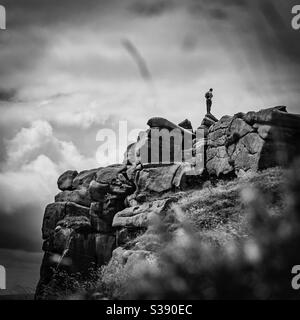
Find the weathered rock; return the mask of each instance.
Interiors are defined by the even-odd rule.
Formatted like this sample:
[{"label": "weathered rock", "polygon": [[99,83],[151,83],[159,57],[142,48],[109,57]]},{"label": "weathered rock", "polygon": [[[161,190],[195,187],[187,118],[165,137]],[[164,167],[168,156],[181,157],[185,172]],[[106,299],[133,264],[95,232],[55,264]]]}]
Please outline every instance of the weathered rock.
[{"label": "weathered rock", "polygon": [[216,123],[215,122],[215,121],[211,119],[211,118],[206,115],[203,119],[201,125],[204,126],[205,126],[209,128]]},{"label": "weathered rock", "polygon": [[147,125],[151,128],[157,128],[170,130],[178,129],[183,133],[188,135],[192,135],[192,132],[181,127],[173,123],[166,119],[158,117],[155,117],[148,120]]},{"label": "weathered rock", "polygon": [[57,223],[57,226],[64,228],[71,229],[79,233],[88,233],[91,229],[91,225],[89,217],[83,216],[77,216],[71,215],[73,216],[67,216],[62,220]]},{"label": "weathered rock", "polygon": [[124,198],[128,195],[133,193],[134,191],[134,187],[131,185],[123,183],[123,184],[119,186],[117,185],[110,185],[110,189],[109,191],[110,193],[118,196],[122,198],[122,197]]},{"label": "weathered rock", "polygon": [[43,239],[46,239],[53,235],[55,229],[59,221],[62,221],[66,216],[75,217],[79,217],[83,216],[88,217],[89,215],[89,208],[70,202],[56,202],[50,204],[46,206],[43,222],[42,231]]},{"label": "weathered rock", "polygon": [[119,198],[118,196],[109,194],[106,198],[104,202],[103,209],[103,213],[102,217],[105,219],[110,219],[119,211],[123,210],[125,206],[124,203],[124,198]]},{"label": "weathered rock", "polygon": [[78,175],[78,172],[73,170],[69,170],[65,172],[58,178],[57,184],[59,189],[63,191],[68,190],[73,190],[73,182],[74,178]]},{"label": "weathered rock", "polygon": [[155,256],[152,252],[145,250],[127,250],[121,247],[117,247],[113,252],[111,260],[113,264],[118,264],[121,266],[126,266],[132,272],[134,272],[133,268],[138,266],[137,265],[140,263],[150,262],[151,260],[152,264],[155,260]]},{"label": "weathered rock", "polygon": [[98,169],[86,170],[81,172],[77,175],[73,181],[72,185],[74,189],[77,189],[79,186],[83,186],[87,188],[89,186],[90,182],[96,178],[96,174],[97,172],[100,168]]},{"label": "weathered rock", "polygon": [[216,157],[219,158],[228,158],[227,148],[224,146],[219,146],[221,147],[213,148],[209,148],[207,152],[207,160],[209,161],[214,158]]},{"label": "weathered rock", "polygon": [[240,138],[242,138],[249,133],[253,132],[254,131],[253,127],[249,125],[243,120],[239,118],[233,118],[233,119],[230,123],[227,129],[226,134],[229,140],[233,135],[237,135]]},{"label": "weathered rock", "polygon": [[97,264],[96,253],[96,234],[92,233],[83,234],[74,232],[72,236],[69,246],[67,257],[71,259],[71,272],[74,273],[79,272],[83,275],[87,275],[90,271],[90,268]]},{"label": "weathered rock", "polygon": [[109,184],[99,183],[93,180],[94,181],[91,181],[89,186],[88,191],[92,200],[95,201],[102,201],[104,198],[105,194],[109,191],[110,187]]},{"label": "weathered rock", "polygon": [[181,127],[184,129],[191,131],[193,131],[193,128],[190,120],[186,119],[184,120],[177,125]]},{"label": "weathered rock", "polygon": [[55,202],[73,202],[83,206],[89,207],[91,203],[91,200],[90,195],[87,188],[85,187],[80,187],[82,188],[76,190],[70,191],[63,191],[56,195],[55,198]]},{"label": "weathered rock", "polygon": [[148,202],[136,207],[131,207],[127,208],[122,211],[118,212],[114,217],[112,226],[120,228],[122,227],[133,228],[146,228],[148,227],[153,215],[160,215],[168,209],[172,203],[176,202],[176,198],[167,198],[167,199],[152,201],[154,202]]},{"label": "weathered rock", "polygon": [[112,253],[115,248],[116,244],[116,240],[114,235],[111,235],[97,234],[95,239],[96,241],[96,250],[97,264],[99,265],[103,265],[109,262],[110,258],[112,257]]},{"label": "weathered rock", "polygon": [[137,188],[138,192],[155,193],[160,193],[165,192],[170,190],[174,187],[173,183],[173,179],[177,170],[181,164],[173,164],[175,165],[170,165],[151,167],[145,168],[139,172],[139,175],[137,181]]},{"label": "weathered rock", "polygon": [[65,209],[65,216],[69,216],[76,217],[83,216],[88,217],[89,215],[89,208],[78,204],[73,202],[66,202]]},{"label": "weathered rock", "polygon": [[139,205],[139,204],[136,198],[137,196],[137,194],[135,193],[131,195],[130,194],[127,198],[126,196],[125,203],[126,207],[130,207],[131,205],[131,207]]},{"label": "weathered rock", "polygon": [[52,203],[47,205],[45,211],[43,220],[42,231],[42,235],[43,239],[46,239],[50,237],[54,232],[54,230],[58,221],[62,220],[66,214],[66,203],[64,202],[55,202],[57,203]]},{"label": "weathered rock", "polygon": [[229,163],[229,159],[227,157],[223,158],[221,158],[215,157],[207,161],[206,166],[206,168],[209,174],[213,176],[217,176],[226,175],[230,174],[234,169],[232,165]]},{"label": "weathered rock", "polygon": [[210,113],[208,113],[204,116],[210,119],[215,122],[218,122],[218,120],[215,116]]},{"label": "weathered rock", "polygon": [[249,154],[255,154],[261,151],[265,143],[265,141],[256,133],[249,133],[241,138],[238,143],[239,144],[243,144],[246,148]]},{"label": "weathered rock", "polygon": [[112,227],[111,222],[106,221],[102,219],[98,216],[92,213],[90,213],[90,221],[91,227],[94,233],[95,232],[105,234],[114,232]]},{"label": "weathered rock", "polygon": [[[294,121],[295,120],[299,122],[299,117],[297,114],[298,120],[297,119],[296,120],[294,114],[291,118],[289,114],[288,114],[285,106],[277,106],[279,107],[274,107],[266,109],[263,109],[257,112],[251,111],[244,115],[243,119],[252,126],[254,123],[258,123],[262,124],[271,123],[274,125],[279,125],[285,122],[286,126],[290,127]],[[291,121],[286,121],[289,119],[294,119]]]},{"label": "weathered rock", "polygon": [[106,211],[104,211],[104,203],[94,202],[91,204],[90,211],[90,221],[92,229],[96,232],[105,233],[111,233],[112,231],[112,224],[113,216],[111,215]]},{"label": "weathered rock", "polygon": [[104,200],[100,202],[92,202],[90,208],[90,214],[93,214],[99,217],[101,217],[105,215],[104,210],[104,204],[105,200]]},{"label": "weathered rock", "polygon": [[194,187],[195,183],[199,182],[199,177],[201,177],[203,173],[204,167],[204,163],[202,164],[200,162],[194,165],[189,163],[182,163],[177,170],[173,178],[172,185],[181,190],[184,190],[190,186],[190,187]]},{"label": "weathered rock", "polygon": [[[300,130],[300,119],[299,115],[292,115],[287,113],[285,107],[276,107],[255,112],[249,112],[246,114],[241,113],[237,114],[233,117],[224,117],[214,125],[210,127],[207,142],[208,143],[206,157],[207,157],[206,168],[210,175],[225,175],[234,172],[251,170],[255,171],[277,165],[286,165],[300,152],[295,149],[299,146]],[[298,122],[298,128],[295,127]]]},{"label": "weathered rock", "polygon": [[129,181],[133,183],[137,182],[136,181],[136,179],[138,172],[142,170],[142,165],[140,164],[138,165],[134,165],[127,168],[126,175]]},{"label": "weathered rock", "polygon": [[99,183],[106,184],[110,184],[114,182],[114,181],[118,179],[118,174],[122,172],[125,172],[127,168],[126,165],[121,165],[115,164],[117,165],[112,165],[105,168],[101,169],[97,172],[96,179],[97,182]]},{"label": "weathered rock", "polygon": [[58,252],[56,253],[62,254],[67,247],[70,240],[71,234],[72,236],[73,230],[70,228],[63,228],[59,226],[60,227],[56,227],[54,235],[53,246],[53,251]]},{"label": "weathered rock", "polygon": [[130,241],[134,239],[138,236],[141,231],[138,229],[128,228],[124,227],[126,228],[117,229],[116,232],[116,247],[121,246],[126,244]]}]

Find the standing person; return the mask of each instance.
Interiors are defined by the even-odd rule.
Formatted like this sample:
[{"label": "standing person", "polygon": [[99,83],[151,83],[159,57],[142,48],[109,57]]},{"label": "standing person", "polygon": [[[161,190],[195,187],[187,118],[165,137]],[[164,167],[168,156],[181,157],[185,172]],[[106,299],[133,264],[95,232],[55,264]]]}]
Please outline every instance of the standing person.
[{"label": "standing person", "polygon": [[212,103],[213,93],[212,95],[213,90],[212,88],[205,94],[206,102],[207,110],[207,114],[211,114],[211,109]]}]

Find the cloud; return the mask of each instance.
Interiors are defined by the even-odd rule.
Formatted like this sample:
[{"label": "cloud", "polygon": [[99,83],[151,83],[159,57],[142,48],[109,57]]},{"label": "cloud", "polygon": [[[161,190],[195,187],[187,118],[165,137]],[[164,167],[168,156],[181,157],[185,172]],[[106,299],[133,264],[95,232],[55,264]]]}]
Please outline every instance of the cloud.
[{"label": "cloud", "polygon": [[223,10],[218,8],[216,9],[211,9],[209,12],[211,17],[216,19],[219,20],[224,20],[228,19],[228,15],[227,15],[226,11]]},{"label": "cloud", "polygon": [[18,28],[23,27],[28,28],[34,25],[38,26],[40,25],[47,26],[60,23],[73,21],[78,24],[88,18],[92,13],[97,14],[97,11],[104,11],[108,7],[114,6],[115,0],[105,1],[107,0],[86,0],[83,2],[80,0],[64,0],[63,3],[58,0],[2,0],[2,4],[7,8],[7,23],[10,28]]},{"label": "cloud", "polygon": [[[29,252],[41,252],[42,244],[41,233],[42,217],[43,219],[44,208],[38,204],[33,205],[25,206],[17,210],[15,210],[13,214],[9,214],[1,209],[0,212],[0,220],[1,218],[0,231],[1,235],[0,240],[0,249],[3,248],[14,250],[25,250]],[[1,259],[0,262],[1,265]]]},{"label": "cloud", "polygon": [[14,99],[12,98],[14,98],[16,94],[16,90],[11,89],[9,90],[1,89],[0,87],[0,101],[10,101]]},{"label": "cloud", "polygon": [[7,153],[7,159],[5,169],[7,171],[14,170],[17,168],[21,168],[24,172],[31,171],[33,172],[38,171],[42,167],[41,162],[46,161],[51,161],[47,164],[54,163],[59,168],[76,168],[81,169],[85,166],[91,165],[93,160],[84,158],[79,152],[72,142],[62,141],[58,139],[54,136],[53,129],[48,122],[39,120],[34,122],[33,122],[29,128],[22,128],[13,139],[6,141]]},{"label": "cloud", "polygon": [[131,11],[141,16],[150,17],[157,16],[162,14],[167,11],[170,11],[174,6],[174,1],[170,0],[147,0],[143,1],[135,1],[130,7]]},{"label": "cloud", "polygon": [[46,201],[51,199],[56,192],[56,179],[58,175],[58,171],[57,167],[50,159],[43,155],[39,155],[37,158],[28,164],[24,165],[19,168],[14,168],[14,171],[8,170],[0,173],[0,190],[1,212],[7,214],[13,214],[19,210],[30,207],[40,208],[41,211],[43,206],[46,202]]}]

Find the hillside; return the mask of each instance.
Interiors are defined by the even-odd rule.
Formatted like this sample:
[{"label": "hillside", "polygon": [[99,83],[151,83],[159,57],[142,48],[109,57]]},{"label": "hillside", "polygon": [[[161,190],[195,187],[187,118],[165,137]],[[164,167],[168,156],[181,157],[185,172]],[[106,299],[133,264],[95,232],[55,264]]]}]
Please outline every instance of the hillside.
[{"label": "hillside", "polygon": [[[158,296],[164,299],[165,287],[151,296],[151,290],[130,290],[131,285],[124,285],[133,276],[137,279],[128,283],[135,283],[142,278],[147,269],[153,277],[169,285],[170,295],[182,295],[184,291],[177,288],[183,280],[165,276],[159,279],[164,269],[172,269],[180,259],[179,268],[188,271],[182,261],[191,261],[191,269],[197,277],[211,264],[200,261],[192,261],[195,257],[209,254],[209,261],[211,256],[222,257],[216,268],[227,262],[226,252],[232,247],[242,251],[246,242],[268,221],[266,235],[280,226],[276,224],[289,201],[284,184],[285,171],[299,154],[300,130],[300,116],[287,113],[286,107],[281,106],[256,112],[240,113],[233,116],[224,116],[219,120],[207,113],[198,129],[194,131],[188,119],[177,125],[163,118],[152,118],[148,122],[149,129],[141,133],[135,143],[128,146],[123,163],[80,172],[69,170],[58,178],[58,187],[61,191],[55,197],[55,201],[46,207],[42,229],[44,258],[41,268],[41,278],[37,288],[36,298],[41,299],[55,298],[56,293],[74,286],[78,289],[100,286],[99,297],[120,298],[127,296],[139,298]],[[201,279],[199,286],[198,297],[207,298],[203,292]],[[258,250],[250,244],[250,253],[255,256]],[[207,297],[218,298],[220,293],[216,290],[217,294]],[[211,278],[206,274],[203,285]],[[180,256],[170,254],[175,251],[181,252]],[[231,262],[226,267],[237,266]],[[185,258],[186,252],[192,255]],[[192,274],[187,282],[194,278]],[[250,210],[250,221],[247,214]],[[171,248],[166,253],[165,248]],[[99,266],[101,270],[99,280]]]}]

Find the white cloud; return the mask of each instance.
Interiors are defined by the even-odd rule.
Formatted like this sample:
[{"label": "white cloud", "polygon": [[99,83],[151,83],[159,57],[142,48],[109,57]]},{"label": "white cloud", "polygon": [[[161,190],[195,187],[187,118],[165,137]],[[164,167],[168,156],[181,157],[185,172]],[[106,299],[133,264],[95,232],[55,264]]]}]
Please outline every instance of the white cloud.
[{"label": "white cloud", "polygon": [[44,155],[40,155],[35,160],[28,164],[21,167],[15,171],[0,172],[0,200],[3,212],[10,214],[14,213],[14,211],[30,206],[36,208],[40,207],[42,210],[42,206],[51,200],[56,192],[56,178],[58,173],[56,165],[48,158]]},{"label": "white cloud", "polygon": [[56,181],[59,175],[67,169],[71,169],[82,170],[96,167],[96,160],[92,158],[86,158],[80,153],[72,142],[61,141],[54,136],[53,129],[49,123],[45,121],[34,121],[29,128],[23,128],[10,140],[6,140],[7,154],[7,161],[2,167],[0,174],[0,200],[3,211],[7,213],[12,213],[16,210],[24,206],[43,207],[49,202],[53,201],[53,197],[57,191]]},{"label": "white cloud", "polygon": [[27,166],[34,161],[41,155],[45,156],[56,165],[57,169],[63,170],[67,168],[82,170],[84,167],[96,165],[95,160],[84,157],[77,149],[73,142],[69,141],[62,141],[55,137],[52,126],[47,121],[38,120],[33,122],[29,128],[23,128],[18,132],[14,138],[10,140],[6,140],[7,154],[7,158],[6,165],[3,167],[7,170],[13,170]]}]

